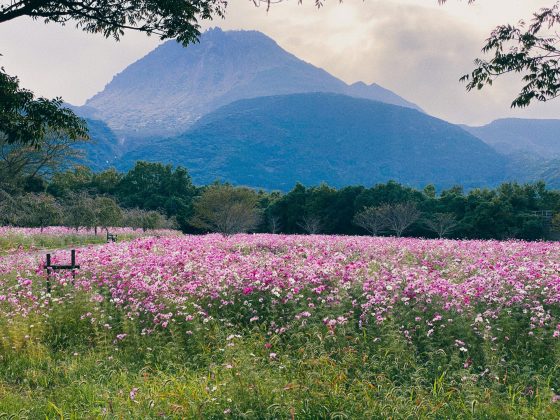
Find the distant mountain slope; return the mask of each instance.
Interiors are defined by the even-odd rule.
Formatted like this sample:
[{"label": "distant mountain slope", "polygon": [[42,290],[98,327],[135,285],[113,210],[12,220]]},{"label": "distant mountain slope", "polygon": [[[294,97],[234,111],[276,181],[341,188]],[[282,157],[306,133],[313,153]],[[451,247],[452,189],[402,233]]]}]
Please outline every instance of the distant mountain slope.
[{"label": "distant mountain slope", "polygon": [[357,184],[368,185],[393,179],[414,186],[423,186],[431,182],[442,188],[458,184],[468,187],[491,185],[503,179],[506,160],[490,147],[460,128],[412,109],[342,95],[322,93],[310,93],[241,100],[223,107],[199,120],[190,130],[179,136],[154,142],[124,155],[120,165],[125,170],[137,160],[161,161],[187,166],[197,184],[208,183],[218,179],[256,187],[285,190],[292,188],[297,181],[310,186],[324,181],[334,186]]},{"label": "distant mountain slope", "polygon": [[311,92],[332,92],[367,98],[419,109],[415,105],[403,99],[394,93],[375,84],[369,85],[357,83],[350,86],[323,70],[301,60],[279,47],[272,39],[257,31],[224,31],[213,29],[203,34],[199,43],[184,47],[174,41],[168,41],[115,76],[102,92],[89,99],[83,109],[85,116],[103,120],[119,134],[135,137],[176,134],[184,131],[202,116],[222,106],[240,99],[274,95]]},{"label": "distant mountain slope", "polygon": [[91,140],[88,142],[80,144],[77,148],[83,152],[84,156],[81,163],[86,165],[95,171],[103,170],[116,164],[123,151],[116,136],[104,122],[96,120],[86,119]]},{"label": "distant mountain slope", "polygon": [[498,151],[505,154],[514,154],[518,152],[526,152],[546,158],[560,157],[560,120],[552,119],[524,119],[508,118],[496,120],[487,125],[479,127],[474,127],[462,126],[468,131],[496,149]]}]

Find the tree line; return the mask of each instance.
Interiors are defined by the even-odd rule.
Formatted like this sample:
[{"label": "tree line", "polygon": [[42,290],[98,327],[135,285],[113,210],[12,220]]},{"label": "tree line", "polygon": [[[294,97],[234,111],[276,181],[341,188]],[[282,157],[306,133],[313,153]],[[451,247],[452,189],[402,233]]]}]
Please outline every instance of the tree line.
[{"label": "tree line", "polygon": [[297,183],[288,193],[265,191],[219,183],[195,187],[186,168],[148,162],[139,162],[126,173],[111,169],[96,173],[84,166],[76,166],[47,176],[29,175],[4,179],[0,197],[0,223],[36,227],[60,224],[75,227],[102,228],[113,225],[125,225],[144,229],[175,226],[186,233],[220,232],[226,234],[242,232],[265,232],[295,234],[393,235],[398,236],[503,239],[515,238],[533,240],[549,238],[560,224],[560,203],[560,191],[547,189],[543,182],[529,184],[505,183],[495,188],[474,189],[466,192],[459,186],[437,192],[433,184],[419,190],[391,181],[370,187],[352,186],[336,189],[324,184],[308,187]]}]

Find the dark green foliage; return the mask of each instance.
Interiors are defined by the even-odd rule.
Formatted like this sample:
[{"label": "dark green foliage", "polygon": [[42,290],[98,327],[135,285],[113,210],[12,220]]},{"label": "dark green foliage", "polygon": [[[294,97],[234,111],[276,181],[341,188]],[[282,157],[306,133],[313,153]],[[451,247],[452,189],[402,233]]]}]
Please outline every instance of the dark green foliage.
[{"label": "dark green foliage", "polygon": [[520,92],[510,105],[514,107],[524,107],[535,101],[546,101],[560,96],[560,51],[558,47],[559,35],[553,31],[560,21],[560,3],[556,2],[552,7],[542,9],[535,13],[528,27],[523,21],[516,25],[500,25],[493,30],[482,49],[482,53],[490,53],[494,55],[488,60],[478,59],[474,62],[477,67],[469,74],[460,78],[467,83],[467,90],[481,89],[486,85],[491,85],[496,78],[509,73],[521,73],[524,84]]},{"label": "dark green foliage", "polygon": [[63,24],[72,23],[84,31],[96,34],[100,33],[107,38],[111,37],[118,41],[123,35],[125,30],[135,30],[158,36],[162,39],[175,38],[185,45],[197,41],[199,34],[199,20],[208,20],[216,16],[223,16],[226,4],[225,0],[144,0],[140,1],[90,0],[45,1],[27,0],[0,2],[0,23],[24,16],[28,16],[37,19],[44,19],[45,23],[53,22]]},{"label": "dark green foliage", "polygon": [[[50,100],[41,97],[36,98],[32,92],[20,87],[18,78],[5,73],[3,68],[0,68],[0,132],[6,136],[8,143],[40,144],[49,132],[59,132],[74,140],[87,137],[87,129],[84,121],[76,116],[70,109],[64,108],[62,100],[58,98]],[[0,8],[0,23],[3,12]]]},{"label": "dark green foliage", "polygon": [[195,194],[196,190],[193,185],[188,171],[182,167],[174,168],[170,165],[164,165],[159,163],[137,162],[135,166],[123,177],[118,186],[117,193],[120,202],[126,207],[163,211],[168,217],[176,216],[179,225],[184,231],[189,228],[188,221],[192,214],[192,198]]},{"label": "dark green foliage", "polygon": [[[558,226],[552,226],[552,215],[560,213],[560,191],[547,189],[544,182],[529,184],[505,183],[493,189],[473,189],[467,192],[459,185],[438,192],[431,183],[420,190],[392,181],[367,188],[363,186],[348,186],[338,189],[325,184],[307,187],[299,182],[288,193],[249,190],[254,198],[260,223],[251,225],[251,231],[295,234],[310,233],[360,235],[368,234],[368,230],[356,223],[356,215],[367,209],[393,209],[403,205],[413,205],[421,215],[403,232],[407,236],[435,238],[439,236],[457,238],[504,239],[515,238],[533,240],[550,238]],[[48,193],[58,198],[61,203],[76,211],[76,220],[67,219],[71,226],[85,225],[77,219],[93,220],[87,226],[102,226],[91,213],[95,207],[100,210],[102,201],[108,204],[108,210],[115,223],[120,219],[120,209],[124,210],[124,223],[137,228],[176,225],[184,232],[201,233],[206,230],[193,221],[193,205],[206,190],[220,184],[212,184],[198,188],[193,185],[188,171],[181,167],[139,161],[128,173],[121,173],[114,169],[96,173],[83,166],[54,174],[46,189]],[[0,202],[0,209],[11,214],[18,197],[3,192]],[[383,235],[396,234],[387,222],[377,233]],[[101,197],[98,205],[81,203],[87,201],[93,203],[96,197]],[[38,188],[42,185],[34,186],[30,183],[28,188]],[[239,191],[247,189],[228,186]],[[151,215],[159,220],[150,220]]]}]

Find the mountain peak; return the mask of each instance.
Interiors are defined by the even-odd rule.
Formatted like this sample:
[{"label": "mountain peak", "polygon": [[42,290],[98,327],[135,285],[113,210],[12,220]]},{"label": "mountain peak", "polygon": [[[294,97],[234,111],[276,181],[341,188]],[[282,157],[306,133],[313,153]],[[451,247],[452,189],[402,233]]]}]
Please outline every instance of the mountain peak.
[{"label": "mountain peak", "polygon": [[156,135],[170,135],[184,131],[202,116],[222,106],[237,100],[265,96],[312,92],[332,92],[371,99],[411,108],[419,108],[392,92],[379,86],[360,83],[350,86],[327,72],[304,61],[285,51],[271,38],[261,32],[244,30],[224,31],[216,27],[202,33],[199,43],[185,47],[173,40],[165,42],[115,76],[105,89],[87,101],[88,116],[103,120],[118,133],[140,137]]}]

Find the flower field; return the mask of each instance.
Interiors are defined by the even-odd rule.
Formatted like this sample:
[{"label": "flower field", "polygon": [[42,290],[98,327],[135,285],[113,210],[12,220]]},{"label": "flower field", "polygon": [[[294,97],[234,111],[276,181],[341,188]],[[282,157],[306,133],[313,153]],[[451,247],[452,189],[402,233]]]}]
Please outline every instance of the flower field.
[{"label": "flower field", "polygon": [[[258,235],[143,237],[132,241],[77,249],[77,259],[81,267],[73,280],[71,273],[51,274],[52,292],[47,294],[44,261],[23,252],[0,256],[0,412],[30,417],[77,416],[86,412],[90,417],[255,418],[519,417],[558,418],[560,414],[560,249],[559,243],[430,240],[358,237]],[[65,264],[69,252],[54,253],[53,263]]]}]

